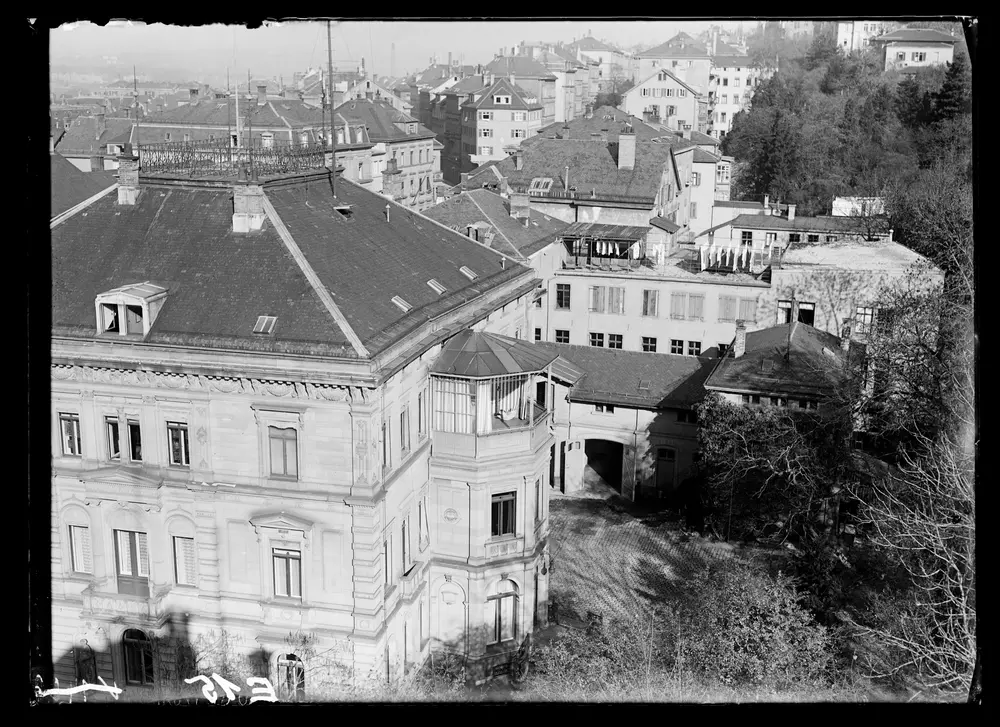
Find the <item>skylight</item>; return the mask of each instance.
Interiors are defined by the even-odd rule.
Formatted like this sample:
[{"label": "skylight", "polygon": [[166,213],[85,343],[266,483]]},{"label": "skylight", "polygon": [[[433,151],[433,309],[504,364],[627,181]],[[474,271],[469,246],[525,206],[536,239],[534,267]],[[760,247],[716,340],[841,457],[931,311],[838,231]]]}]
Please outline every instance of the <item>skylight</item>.
[{"label": "skylight", "polygon": [[399,296],[395,296],[390,300],[404,312],[409,312],[413,307]]},{"label": "skylight", "polygon": [[480,276],[476,273],[466,266],[462,266],[459,271],[471,280],[475,280]]},{"label": "skylight", "polygon": [[276,322],[276,317],[270,316],[259,316],[253,330],[254,334],[260,334],[267,335],[272,333]]},{"label": "skylight", "polygon": [[353,210],[351,206],[335,206],[335,211],[339,213],[342,218],[349,220],[353,218]]},{"label": "skylight", "polygon": [[440,295],[446,292],[446,288],[439,282],[435,279],[427,280],[427,283],[434,291]]}]

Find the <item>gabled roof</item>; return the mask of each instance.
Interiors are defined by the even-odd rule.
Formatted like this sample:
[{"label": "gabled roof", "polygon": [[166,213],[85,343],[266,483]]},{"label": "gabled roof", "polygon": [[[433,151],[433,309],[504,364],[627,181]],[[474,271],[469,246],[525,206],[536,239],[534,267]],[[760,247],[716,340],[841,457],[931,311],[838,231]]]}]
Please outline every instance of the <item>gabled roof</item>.
[{"label": "gabled roof", "polygon": [[719,141],[708,135],[698,131],[692,130],[690,133],[690,140],[699,145],[706,145],[719,146]]},{"label": "gabled roof", "polygon": [[497,75],[506,77],[512,74],[519,77],[548,80],[555,80],[555,76],[543,65],[528,56],[503,56],[496,58],[486,65],[486,69]]},{"label": "gabled roof", "polygon": [[109,142],[120,137],[127,136],[135,123],[133,120],[110,117],[105,119],[105,129],[98,139],[97,132],[97,118],[88,116],[80,116],[73,120],[72,125],[66,131],[55,149],[63,155],[96,154],[101,153]]},{"label": "gabled roof", "polygon": [[582,51],[609,51],[621,53],[618,49],[599,40],[591,36],[587,36],[573,43],[569,44],[569,47],[578,49]]},{"label": "gabled roof", "polygon": [[706,389],[715,390],[814,397],[830,394],[843,374],[847,356],[838,337],[803,323],[794,322],[761,330],[746,332],[745,354],[736,359],[732,349],[721,359],[704,384]]},{"label": "gabled roof", "polygon": [[557,353],[538,348],[528,342],[484,332],[465,330],[454,336],[445,343],[439,356],[431,367],[431,373],[474,378],[485,378],[524,373],[537,373],[542,371],[558,357]]},{"label": "gabled roof", "polygon": [[466,226],[478,222],[489,224],[497,232],[491,244],[493,248],[516,257],[526,256],[525,250],[541,239],[566,228],[566,223],[535,210],[530,210],[527,227],[523,220],[510,217],[509,202],[496,193],[483,189],[465,191],[425,210],[421,213],[446,226],[455,226],[460,233],[465,234]]},{"label": "gabled roof", "polygon": [[625,95],[634,95],[642,85],[661,74],[666,74],[674,81],[682,86],[695,96],[699,96],[702,94],[677,76],[668,69],[664,68],[657,68],[644,79],[634,86],[625,91]]},{"label": "gabled roof", "polygon": [[[352,336],[372,355],[387,348],[418,326],[509,280],[523,280],[530,286],[531,271],[501,255],[394,203],[386,220],[386,198],[340,178],[334,199],[327,170],[262,181],[267,215],[261,231],[233,233],[233,187],[179,178],[145,176],[135,205],[120,205],[115,194],[102,197],[52,229],[52,324],[58,334],[92,339],[95,335],[94,296],[124,285],[156,280],[169,291],[145,341],[210,348],[253,350],[357,358]],[[267,337],[252,333],[259,315],[276,316],[275,332]],[[289,239],[315,275],[308,279],[291,251]],[[333,207],[350,206],[353,218],[346,220]],[[397,295],[412,307],[404,313],[391,299]],[[433,278],[446,289],[442,295],[427,284]],[[331,313],[330,300],[335,304],[347,328]],[[477,276],[472,281],[460,269],[470,268]]]},{"label": "gabled roof", "polygon": [[716,363],[717,359],[657,353],[649,353],[535,341],[532,345],[550,354],[556,354],[586,373],[570,390],[567,397],[573,402],[598,403],[644,409],[691,408],[704,397],[704,383]]},{"label": "gabled roof", "polygon": [[442,95],[465,95],[479,92],[484,89],[488,88],[489,84],[483,82],[482,75],[474,75],[462,79],[452,86],[442,91]]},{"label": "gabled roof", "polygon": [[[566,165],[570,167],[570,185],[576,187],[581,197],[587,197],[592,193],[649,198],[651,202],[658,192],[663,173],[669,163],[670,145],[646,141],[636,141],[635,167],[631,170],[619,169],[617,162],[617,146],[593,140],[535,139],[529,146],[522,145],[523,168],[517,171],[510,156],[493,165],[509,182],[527,184],[537,177],[548,177],[555,180],[552,190],[562,192],[566,191],[563,177]],[[490,165],[476,170],[461,188],[470,189],[482,186],[482,173],[490,173]]]},{"label": "gabled roof", "polygon": [[663,230],[671,234],[676,233],[680,228],[680,226],[668,219],[661,216],[657,216],[649,220],[650,225]]},{"label": "gabled roof", "polygon": [[50,154],[51,182],[51,217],[55,217],[65,211],[106,190],[117,182],[114,175],[101,171],[83,172],[60,154]]},{"label": "gabled roof", "polygon": [[416,86],[434,86],[439,85],[441,81],[453,75],[471,75],[475,73],[475,66],[470,65],[460,66],[455,66],[449,70],[448,64],[433,64],[415,75],[414,82]]},{"label": "gabled roof", "polygon": [[695,148],[693,152],[693,163],[717,163],[720,158],[700,148]]},{"label": "gabled roof", "polygon": [[[543,108],[542,104],[536,100],[535,102],[529,102],[524,99],[534,97],[505,78],[499,78],[491,87],[480,91],[481,95],[478,99],[462,104],[463,108],[471,108],[481,110],[493,109],[508,110],[534,110]],[[498,104],[494,102],[494,95],[511,95],[511,104]]]},{"label": "gabled roof", "polygon": [[564,139],[591,140],[605,134],[609,142],[616,142],[621,129],[626,123],[630,123],[638,141],[667,137],[672,139],[677,137],[673,134],[667,134],[642,120],[610,106],[601,106],[594,110],[591,117],[578,117],[566,122],[555,122],[539,129],[536,135],[522,142],[522,146],[529,144],[540,138],[556,138],[557,135]]},{"label": "gabled roof", "polygon": [[669,58],[710,57],[707,49],[685,33],[680,33],[662,44],[649,49],[638,54],[638,58]]},{"label": "gabled roof", "polygon": [[[363,99],[346,101],[335,109],[336,113],[351,123],[362,123],[366,126],[370,140],[374,143],[424,139],[435,137],[433,132],[419,124],[417,119],[392,107],[388,102]],[[416,124],[416,133],[408,134],[395,123]]]},{"label": "gabled roof", "polygon": [[959,41],[958,39],[948,34],[938,30],[932,29],[917,29],[903,28],[872,39],[872,43],[891,42],[941,43],[948,43],[953,44]]}]

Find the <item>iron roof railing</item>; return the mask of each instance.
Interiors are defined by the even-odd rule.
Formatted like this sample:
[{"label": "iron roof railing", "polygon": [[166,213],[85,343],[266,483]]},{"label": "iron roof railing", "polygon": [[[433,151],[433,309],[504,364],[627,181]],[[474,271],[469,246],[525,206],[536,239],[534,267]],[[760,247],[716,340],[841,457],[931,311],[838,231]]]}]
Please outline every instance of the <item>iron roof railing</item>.
[{"label": "iron roof railing", "polygon": [[224,140],[167,142],[140,145],[138,149],[140,168],[145,173],[173,172],[184,173],[196,176],[227,175],[245,170],[252,171],[260,177],[326,167],[326,154],[331,148],[323,141],[309,146],[276,140],[267,142],[261,141],[236,147]]}]

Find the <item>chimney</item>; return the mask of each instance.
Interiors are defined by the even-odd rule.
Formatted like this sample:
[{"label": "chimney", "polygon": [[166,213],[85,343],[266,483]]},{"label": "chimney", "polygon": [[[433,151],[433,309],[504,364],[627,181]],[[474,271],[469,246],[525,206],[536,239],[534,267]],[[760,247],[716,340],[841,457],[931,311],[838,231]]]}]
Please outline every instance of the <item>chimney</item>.
[{"label": "chimney", "polygon": [[257,84],[257,105],[258,107],[266,105],[267,101],[266,84]]},{"label": "chimney", "polygon": [[787,207],[787,217],[788,221],[793,221],[795,218],[796,205],[790,203]]},{"label": "chimney", "polygon": [[106,130],[106,121],[104,112],[100,111],[95,116],[96,122],[95,127],[95,139],[98,141]]},{"label": "chimney", "polygon": [[893,242],[893,235],[894,231],[891,227],[888,232],[888,240],[889,242]]},{"label": "chimney", "polygon": [[139,192],[139,158],[132,154],[131,144],[126,144],[123,154],[118,157],[118,205],[135,205]]},{"label": "chimney", "polygon": [[852,318],[845,318],[842,330],[841,341],[841,347],[845,352],[849,352],[852,332]]},{"label": "chimney", "polygon": [[197,103],[199,98],[199,89],[197,87],[189,89],[189,101],[192,105]]},{"label": "chimney", "polygon": [[385,217],[388,224],[389,221],[390,205],[391,204],[387,202],[385,206]]},{"label": "chimney", "polygon": [[585,118],[590,119],[593,117],[593,107],[591,104],[587,104],[586,107]]},{"label": "chimney", "polygon": [[764,195],[763,206],[763,215],[770,215],[769,195]]},{"label": "chimney", "polygon": [[240,181],[234,188],[234,199],[233,232],[244,233],[261,230],[265,216],[263,204],[264,200],[264,195],[262,186],[251,181]]},{"label": "chimney", "polygon": [[104,169],[103,157],[99,155],[91,156],[89,160],[90,162],[90,172],[96,172],[103,171]]},{"label": "chimney", "polygon": [[464,185],[468,182],[470,174],[467,172],[465,172],[460,174],[460,183]]},{"label": "chimney", "polygon": [[621,131],[619,135],[618,160],[618,170],[633,170],[635,165],[636,139],[634,132],[631,126],[626,125]]},{"label": "chimney", "polygon": [[735,359],[741,357],[745,354],[746,338],[746,326],[744,320],[738,320],[736,323],[736,333],[733,345],[733,353]]},{"label": "chimney", "polygon": [[513,192],[510,195],[510,217],[528,219],[530,209],[529,204],[529,197],[527,193]]},{"label": "chimney", "polygon": [[523,151],[519,146],[512,154],[513,159],[514,163],[514,168],[519,171],[523,169]]},{"label": "chimney", "polygon": [[516,84],[516,77],[515,75],[512,71],[509,76],[509,81],[512,86]]}]

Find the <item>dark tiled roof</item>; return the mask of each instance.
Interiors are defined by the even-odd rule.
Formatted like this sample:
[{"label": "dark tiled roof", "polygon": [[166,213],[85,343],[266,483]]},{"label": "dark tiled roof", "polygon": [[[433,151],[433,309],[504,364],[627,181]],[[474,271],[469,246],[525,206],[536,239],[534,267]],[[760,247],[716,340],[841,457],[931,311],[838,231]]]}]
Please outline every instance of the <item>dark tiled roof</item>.
[{"label": "dark tiled roof", "polygon": [[475,74],[475,66],[468,65],[462,66],[456,66],[450,70],[447,64],[434,64],[417,74],[414,80],[416,86],[436,86],[452,75],[467,76]]},{"label": "dark tiled roof", "polygon": [[688,57],[709,57],[707,49],[689,36],[682,38],[681,36],[687,34],[678,34],[677,36],[660,45],[639,53],[638,58],[665,58]]},{"label": "dark tiled roof", "polygon": [[[611,194],[653,198],[659,189],[660,181],[670,155],[670,145],[651,142],[636,142],[635,165],[631,170],[618,169],[617,146],[594,140],[536,139],[528,146],[522,147],[523,168],[515,171],[513,159],[509,157],[498,162],[495,166],[510,182],[529,184],[535,177],[548,177],[554,179],[553,190],[563,192],[565,188],[563,177],[566,165],[570,167],[570,185],[577,187],[582,197],[594,190],[599,194]],[[475,174],[481,180],[482,171]]]},{"label": "dark tiled roof", "polygon": [[495,377],[521,373],[534,373],[542,371],[559,355],[536,347],[527,342],[484,332],[465,330],[448,340],[443,347],[440,355],[431,367],[431,371],[438,374],[477,378]]},{"label": "dark tiled roof", "polygon": [[51,154],[51,217],[54,217],[114,185],[117,181],[114,175],[99,171],[91,172],[83,172],[59,154]]},{"label": "dark tiled roof", "polygon": [[708,135],[698,131],[692,130],[690,133],[690,139],[695,143],[701,145],[708,145],[719,146],[719,141]]},{"label": "dark tiled roof", "polygon": [[[745,355],[735,359],[732,349],[722,358],[705,383],[706,388],[724,390],[811,396],[821,396],[829,393],[843,370],[846,354],[842,349],[838,337],[799,322],[746,333]],[[789,348],[789,329],[791,325],[791,345]]]},{"label": "dark tiled roof", "polygon": [[872,39],[872,42],[924,42],[957,43],[958,39],[941,31],[933,29],[915,29],[904,28]]},{"label": "dark tiled roof", "polygon": [[[269,101],[260,107],[253,98],[248,105],[240,102],[239,111],[241,124],[246,125],[247,113],[251,113],[253,127],[287,129],[288,127],[317,126],[322,123],[323,113],[321,109],[307,104],[297,99],[289,99]],[[148,117],[146,123],[186,125],[208,125],[223,128],[236,123],[236,100],[219,100],[211,99],[176,107]]]},{"label": "dark tiled roof", "polygon": [[825,233],[838,232],[857,234],[865,232],[867,228],[863,219],[845,216],[797,216],[792,220],[777,215],[739,215],[728,223],[737,228],[772,230],[784,230],[806,232],[821,232]]},{"label": "dark tiled roof", "polygon": [[621,52],[616,48],[596,39],[591,36],[587,36],[569,45],[569,47],[578,49],[584,51],[611,51],[619,53]]},{"label": "dark tiled roof", "polygon": [[486,69],[497,75],[506,77],[512,74],[516,77],[535,78],[547,80],[555,80],[555,76],[543,65],[533,59],[526,56],[501,56],[486,65]]},{"label": "dark tiled roof", "polygon": [[96,154],[102,152],[104,146],[112,140],[126,135],[131,131],[134,121],[128,119],[112,118],[105,118],[105,129],[102,135],[97,139],[97,121],[95,117],[82,116],[75,119],[58,144],[56,150],[63,154]]},{"label": "dark tiled roof", "polygon": [[603,106],[594,110],[591,117],[579,117],[567,122],[556,122],[539,129],[536,135],[525,141],[522,145],[539,138],[554,138],[558,135],[565,139],[590,140],[604,133],[610,142],[616,142],[621,129],[628,121],[631,125],[638,141],[671,136],[637,118],[611,106]]},{"label": "dark tiled roof", "polygon": [[649,230],[645,227],[582,222],[574,222],[559,232],[560,237],[584,237],[592,239],[603,240],[637,241],[644,238]]},{"label": "dark tiled roof", "polygon": [[696,97],[701,96],[701,93],[691,86],[668,69],[664,68],[658,68],[652,72],[637,85],[629,89],[624,93],[627,93],[640,86],[644,83],[661,74],[666,74],[675,82],[681,85]]},{"label": "dark tiled roof", "polygon": [[584,378],[572,387],[568,395],[571,401],[607,404],[646,409],[669,408],[690,408],[699,402],[704,394],[704,383],[717,360],[706,358],[668,354],[638,352],[535,341],[532,345],[560,356],[587,373]]},{"label": "dark tiled roof", "polygon": [[[503,269],[500,255],[458,233],[445,230],[414,211],[393,205],[388,223],[385,218],[386,198],[346,182],[338,184],[337,202],[354,206],[354,219],[348,223],[335,217],[328,182],[315,182],[301,187],[276,188],[269,196],[290,233],[340,307],[347,320],[369,350],[377,351],[399,337],[398,326],[414,325],[457,304],[472,292],[524,273],[526,269],[508,260]],[[406,317],[390,299],[397,295],[414,308]],[[448,291],[440,296],[426,282],[434,278]],[[473,282],[459,270],[464,265],[480,276]]]},{"label": "dark tiled roof", "polygon": [[480,189],[465,191],[423,211],[424,215],[447,226],[456,226],[461,234],[465,234],[466,225],[483,222],[492,226],[498,233],[492,242],[492,247],[502,252],[516,256],[525,256],[524,250],[538,241],[566,227],[566,223],[531,209],[529,215],[529,225],[525,226],[522,220],[512,218],[509,213],[509,201],[490,191]]},{"label": "dark tiled roof", "polygon": [[[531,102],[524,100],[535,96],[502,77],[487,89],[482,89],[480,99],[464,103],[463,108],[514,110],[531,110],[544,108],[538,101]],[[494,102],[494,95],[511,95],[511,104],[498,104]]]},{"label": "dark tiled roof", "polygon": [[[362,123],[366,126],[370,140],[374,143],[421,139],[434,137],[434,133],[425,127],[421,126],[416,118],[394,108],[389,103],[363,99],[346,102],[334,110],[352,123]],[[398,123],[417,123],[417,131],[413,134],[408,134],[394,124]]]},{"label": "dark tiled roof", "polygon": [[[199,186],[183,181],[146,178],[135,206],[118,205],[116,196],[106,196],[52,229],[53,325],[69,335],[94,336],[94,296],[126,284],[151,280],[168,289],[167,299],[146,338],[148,342],[355,357],[346,336],[297,265],[269,218],[259,232],[241,234],[232,232],[232,188]],[[530,278],[529,270],[508,260],[504,269],[497,253],[432,223],[412,211],[392,204],[389,222],[385,218],[386,199],[345,180],[338,181],[336,199],[332,198],[328,174],[314,172],[271,184],[264,181],[264,193],[311,267],[366,347],[373,355],[426,321],[509,279]],[[255,336],[251,331],[259,315],[277,316],[274,336]],[[352,206],[353,220],[344,220],[333,208],[335,204]],[[397,295],[414,307],[406,313],[390,301]],[[447,289],[441,296],[426,283],[433,277]],[[459,270],[464,265],[479,275],[472,281]],[[100,259],[101,266],[81,263]]]},{"label": "dark tiled roof", "polygon": [[746,57],[746,55],[737,48],[720,40],[716,44],[714,50],[716,55],[729,56],[741,56]]}]

